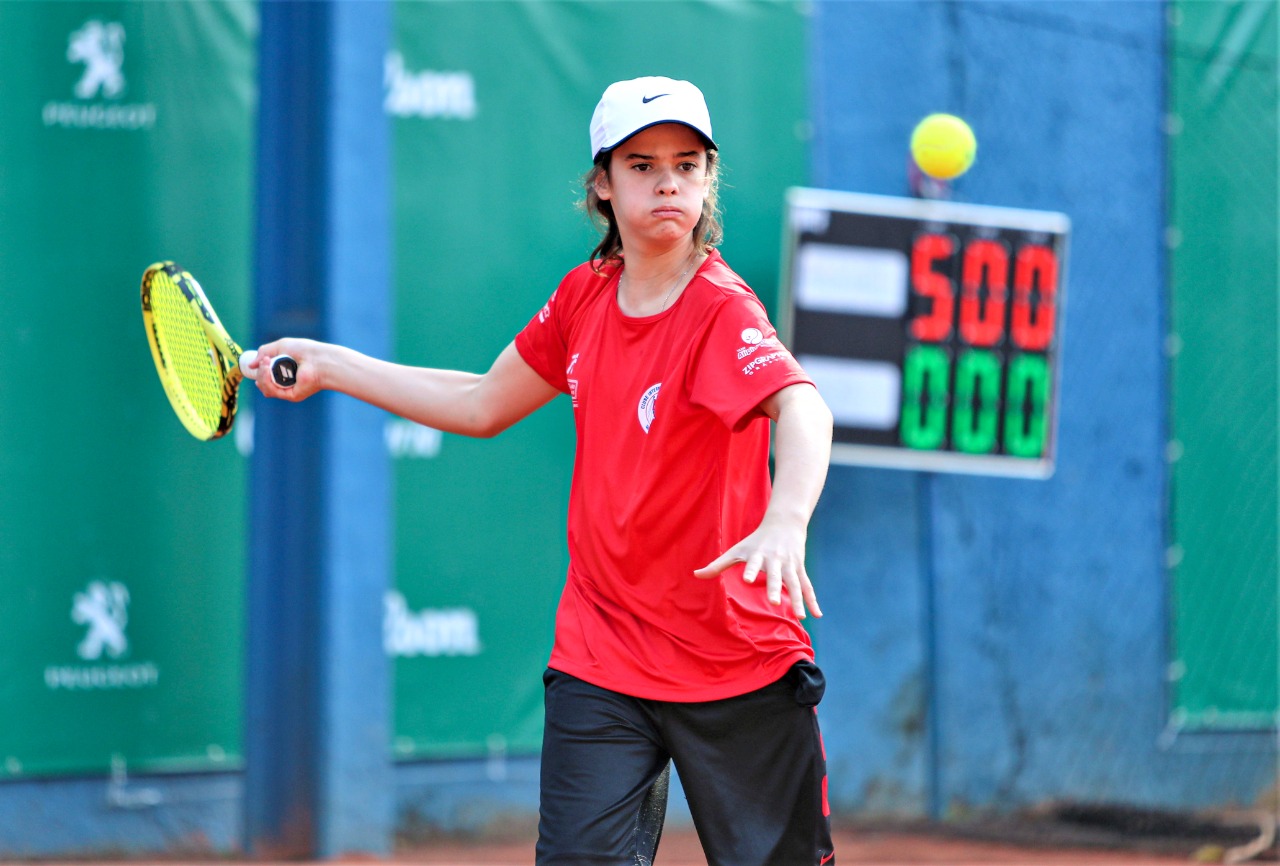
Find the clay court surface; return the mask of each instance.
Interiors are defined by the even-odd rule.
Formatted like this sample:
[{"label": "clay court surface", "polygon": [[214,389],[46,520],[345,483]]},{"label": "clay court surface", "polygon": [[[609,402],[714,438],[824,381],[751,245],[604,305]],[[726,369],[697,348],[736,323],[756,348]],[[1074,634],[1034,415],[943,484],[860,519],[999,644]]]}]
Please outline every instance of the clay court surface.
[{"label": "clay court surface", "polygon": [[[921,866],[987,864],[1002,866],[1108,866],[1194,863],[1190,850],[1180,855],[1084,847],[1049,848],[1033,844],[1016,845],[997,842],[968,840],[932,833],[863,830],[836,832],[836,863],[863,866]],[[441,841],[399,850],[389,859],[364,857],[322,861],[329,864],[362,864],[379,863],[391,866],[533,866],[533,840],[521,840],[498,842]],[[668,830],[662,839],[656,866],[706,866],[693,830]],[[250,862],[258,866],[296,866],[297,861],[274,863],[228,859],[192,860],[115,861],[135,866],[226,866],[239,862]],[[76,860],[64,866],[83,866],[88,860]],[[59,866],[49,861],[40,861],[38,866]]]},{"label": "clay court surface", "polygon": [[[1071,863],[1086,866],[1118,866],[1125,864],[1189,864],[1191,858],[1082,848],[1064,849],[1029,848],[988,842],[958,840],[930,834],[920,835],[892,832],[841,832],[836,834],[836,863],[862,866],[924,864],[998,864],[1002,866],[1066,866]],[[531,866],[533,848],[531,842],[480,847],[456,842],[400,854],[396,863],[468,866]],[[668,831],[663,836],[655,866],[707,866],[693,831]]]},{"label": "clay court surface", "polygon": [[[963,823],[942,824],[927,822],[837,825],[833,832],[837,863],[846,866],[982,866],[1166,866],[1224,862],[1277,863],[1280,856],[1269,814],[1188,816],[1130,810],[1070,810],[1030,814]],[[426,835],[403,838],[392,857],[353,856],[316,862],[343,866],[533,866],[536,834],[532,827],[508,826],[492,827],[481,836],[463,838]],[[655,866],[707,866],[696,835],[690,824],[668,826],[661,839]],[[113,866],[294,866],[299,860],[241,860],[234,857],[173,856],[147,859],[113,860]],[[32,866],[82,866],[105,861],[84,857],[62,862],[32,861]],[[1063,820],[1067,813],[1076,820]]]}]

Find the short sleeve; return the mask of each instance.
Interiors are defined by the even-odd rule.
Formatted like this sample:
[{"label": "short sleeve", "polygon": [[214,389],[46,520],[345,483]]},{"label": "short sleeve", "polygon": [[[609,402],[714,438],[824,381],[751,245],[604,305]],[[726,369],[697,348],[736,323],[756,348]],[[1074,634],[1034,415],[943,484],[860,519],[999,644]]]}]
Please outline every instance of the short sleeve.
[{"label": "short sleeve", "polygon": [[568,393],[568,384],[565,376],[566,342],[560,319],[557,297],[564,289],[563,284],[517,335],[515,341],[516,347],[523,360],[548,383],[561,392]]},{"label": "short sleeve", "polygon": [[786,347],[782,345],[759,300],[751,295],[730,296],[715,312],[692,359],[690,374],[690,400],[719,416],[730,429],[738,429],[758,415],[761,402],[778,391],[793,384],[813,383]]}]

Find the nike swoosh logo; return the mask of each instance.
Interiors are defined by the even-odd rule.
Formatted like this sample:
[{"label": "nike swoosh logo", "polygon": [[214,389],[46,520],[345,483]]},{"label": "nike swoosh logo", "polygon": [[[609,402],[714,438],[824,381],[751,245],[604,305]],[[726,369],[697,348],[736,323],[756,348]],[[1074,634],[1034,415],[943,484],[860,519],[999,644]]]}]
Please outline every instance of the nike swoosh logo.
[{"label": "nike swoosh logo", "polygon": [[669,95],[668,93],[663,93],[654,96],[642,97],[642,103],[647,104],[659,98]]}]

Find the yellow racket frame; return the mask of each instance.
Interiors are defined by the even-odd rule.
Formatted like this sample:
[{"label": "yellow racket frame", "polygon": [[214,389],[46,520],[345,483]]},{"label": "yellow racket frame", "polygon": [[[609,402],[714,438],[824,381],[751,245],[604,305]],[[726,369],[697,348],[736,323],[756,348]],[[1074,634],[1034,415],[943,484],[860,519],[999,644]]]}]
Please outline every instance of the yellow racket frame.
[{"label": "yellow racket frame", "polygon": [[150,265],[144,273],[141,285],[141,306],[148,341],[157,371],[167,397],[182,424],[196,438],[207,441],[222,437],[230,430],[235,418],[238,387],[244,376],[238,364],[242,352],[221,323],[196,279],[172,261],[163,261]]}]

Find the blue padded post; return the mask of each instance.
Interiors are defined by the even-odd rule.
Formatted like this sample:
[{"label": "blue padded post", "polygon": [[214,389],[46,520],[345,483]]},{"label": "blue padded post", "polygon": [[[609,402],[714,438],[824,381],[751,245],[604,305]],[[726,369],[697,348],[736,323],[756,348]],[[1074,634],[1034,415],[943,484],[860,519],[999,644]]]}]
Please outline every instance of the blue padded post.
[{"label": "blue padded post", "polygon": [[[381,412],[345,397],[323,394],[299,405],[256,399],[247,620],[244,845],[254,857],[328,857],[348,853],[386,854],[391,846],[394,812],[389,739],[391,678],[381,641],[382,600],[390,575],[390,483]],[[382,64],[390,34],[390,4],[385,2],[261,3],[256,306],[257,331],[261,342],[286,335],[326,339],[386,357],[389,351],[389,132],[382,106]]]}]

